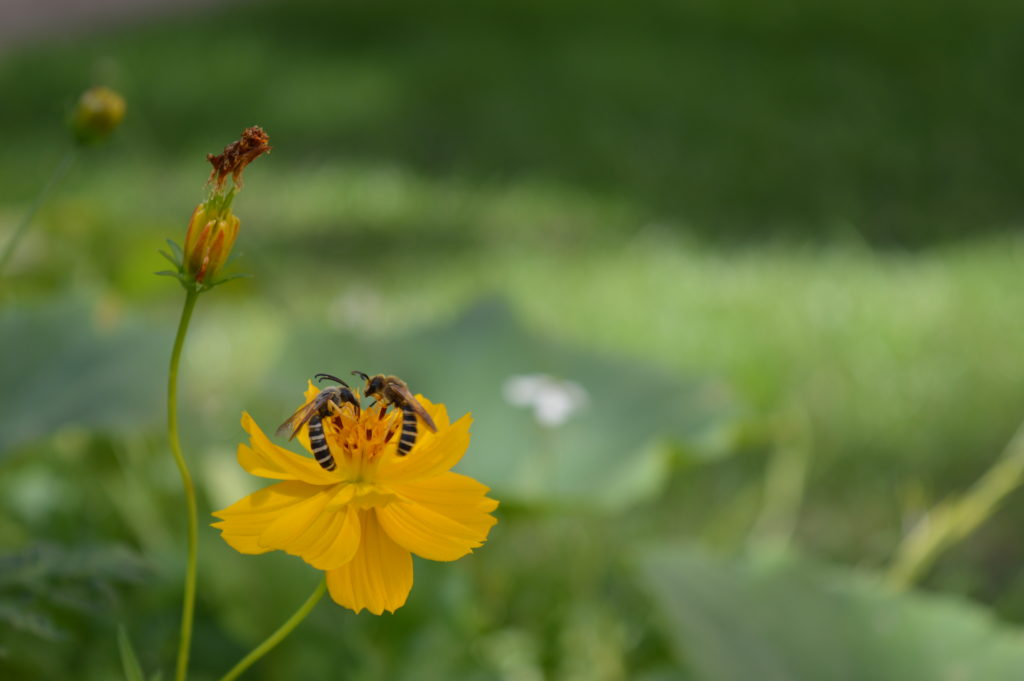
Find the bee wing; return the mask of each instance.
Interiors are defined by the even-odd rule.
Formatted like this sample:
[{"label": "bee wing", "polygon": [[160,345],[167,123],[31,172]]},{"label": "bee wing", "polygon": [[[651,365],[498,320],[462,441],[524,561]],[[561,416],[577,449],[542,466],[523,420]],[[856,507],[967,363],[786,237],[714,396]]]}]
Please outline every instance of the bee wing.
[{"label": "bee wing", "polygon": [[293,429],[288,439],[293,439],[301,428],[314,414],[316,410],[316,400],[314,399],[301,407],[279,426],[276,431],[276,435],[281,436],[290,429]]},{"label": "bee wing", "polygon": [[437,428],[432,418],[422,405],[413,396],[405,384],[393,381],[388,381],[388,387],[401,396],[410,409],[419,416],[430,429],[430,430],[437,433]]}]

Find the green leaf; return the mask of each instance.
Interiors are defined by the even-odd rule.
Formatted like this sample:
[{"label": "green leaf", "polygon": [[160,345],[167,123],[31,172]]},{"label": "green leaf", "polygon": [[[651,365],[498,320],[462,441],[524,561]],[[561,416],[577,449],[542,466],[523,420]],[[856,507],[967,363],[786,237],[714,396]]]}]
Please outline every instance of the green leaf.
[{"label": "green leaf", "polygon": [[666,623],[665,632],[680,662],[688,666],[698,681],[938,681],[981,679],[988,681],[1019,681],[1024,667],[1022,631],[998,624],[989,612],[968,602],[944,596],[894,592],[883,587],[878,579],[862,573],[791,559],[764,562],[728,560],[712,556],[693,547],[660,549],[646,553],[641,561],[642,580]]},{"label": "green leaf", "polygon": [[146,681],[146,680],[125,628],[122,623],[118,625],[118,642],[124,674],[127,681]]},{"label": "green leaf", "polygon": [[157,276],[169,276],[177,278],[181,278],[179,272],[166,270],[158,271],[153,273]]}]

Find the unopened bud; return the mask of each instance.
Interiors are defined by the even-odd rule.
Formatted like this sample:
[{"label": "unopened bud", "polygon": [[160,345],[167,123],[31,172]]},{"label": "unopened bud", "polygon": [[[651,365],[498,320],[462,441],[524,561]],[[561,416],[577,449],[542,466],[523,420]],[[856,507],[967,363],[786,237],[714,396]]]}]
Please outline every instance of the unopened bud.
[{"label": "unopened bud", "polygon": [[125,114],[126,106],[123,97],[115,91],[107,87],[97,86],[85,91],[77,103],[72,116],[71,125],[77,141],[84,144],[99,142],[106,138],[121,122]]},{"label": "unopened bud", "polygon": [[222,201],[219,196],[197,206],[189,223],[185,241],[183,266],[185,276],[201,286],[214,283],[217,275],[229,257],[238,234],[240,221],[230,210],[231,196]]}]

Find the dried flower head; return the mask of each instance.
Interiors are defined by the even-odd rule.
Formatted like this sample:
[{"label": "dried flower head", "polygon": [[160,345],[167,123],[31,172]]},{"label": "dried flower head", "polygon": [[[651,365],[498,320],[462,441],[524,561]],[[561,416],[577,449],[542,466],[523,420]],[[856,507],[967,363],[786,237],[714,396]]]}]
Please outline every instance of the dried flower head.
[{"label": "dried flower head", "polygon": [[226,146],[220,155],[208,154],[207,159],[213,166],[209,180],[213,185],[216,192],[222,192],[226,178],[230,174],[236,188],[241,189],[243,185],[241,175],[246,166],[264,153],[269,153],[272,148],[269,144],[269,136],[258,126],[253,126],[244,130],[240,139]]}]

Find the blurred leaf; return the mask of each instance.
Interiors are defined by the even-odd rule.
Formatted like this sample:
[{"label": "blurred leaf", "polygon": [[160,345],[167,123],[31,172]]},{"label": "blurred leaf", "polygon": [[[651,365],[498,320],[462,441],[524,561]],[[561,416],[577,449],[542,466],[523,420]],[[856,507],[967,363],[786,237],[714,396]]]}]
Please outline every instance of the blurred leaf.
[{"label": "blurred leaf", "polygon": [[120,546],[69,548],[50,543],[40,542],[19,551],[0,555],[0,623],[46,640],[58,640],[66,635],[56,618],[75,613],[89,617],[108,611],[116,585],[139,581],[144,573],[143,563],[135,554]]},{"label": "blurred leaf", "polygon": [[145,677],[128,635],[123,624],[118,626],[118,644],[124,672],[127,681],[146,681]]},{"label": "blurred leaf", "polygon": [[[592,353],[545,339],[525,330],[502,302],[488,301],[477,305],[458,321],[393,341],[350,338],[340,341],[335,333],[325,339],[322,330],[299,330],[286,357],[302,358],[306,372],[325,371],[345,373],[351,369],[398,374],[407,380],[415,391],[446,404],[453,419],[471,411],[474,419],[472,447],[458,469],[491,485],[500,498],[525,502],[584,503],[618,507],[660,491],[671,464],[668,444],[688,444],[693,451],[702,451],[698,444],[717,428],[732,422],[734,406],[722,385],[700,378],[681,379],[656,367]],[[579,384],[587,393],[587,403],[563,424],[548,428],[538,423],[530,409],[509,404],[503,394],[503,384],[512,376],[542,373]],[[338,355],[348,358],[340,366]]]},{"label": "blurred leaf", "polygon": [[874,580],[853,571],[828,568],[795,559],[769,563],[728,561],[692,548],[668,548],[649,552],[642,561],[642,572],[654,601],[666,618],[668,636],[681,662],[692,668],[696,679],[707,681],[876,681],[951,681],[966,679],[1018,681],[1024,668],[1024,641],[1019,630],[998,625],[990,613],[975,605],[949,597],[890,592]]},{"label": "blurred leaf", "polygon": [[9,602],[0,603],[0,622],[15,630],[25,632],[43,640],[54,641],[64,638],[64,633],[57,626],[48,614],[28,609]]},{"label": "blurred leaf", "polygon": [[11,308],[0,313],[0,347],[11,349],[13,354],[0,365],[0,408],[4,415],[4,426],[0,431],[0,457],[16,445],[39,438],[69,424],[101,428],[129,429],[149,424],[161,417],[162,384],[166,338],[137,324],[120,323],[116,320],[104,321],[82,302],[65,302],[32,308]]}]

